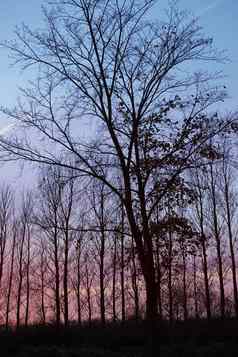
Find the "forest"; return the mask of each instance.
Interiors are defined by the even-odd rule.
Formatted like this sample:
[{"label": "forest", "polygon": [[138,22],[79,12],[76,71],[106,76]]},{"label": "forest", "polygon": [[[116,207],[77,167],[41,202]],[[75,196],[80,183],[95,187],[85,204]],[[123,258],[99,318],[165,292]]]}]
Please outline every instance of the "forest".
[{"label": "forest", "polygon": [[[30,323],[45,323],[53,322],[67,326],[69,322],[76,321],[80,324],[84,321],[100,320],[102,324],[109,320],[117,321],[129,319],[137,320],[145,317],[146,295],[142,271],[137,258],[137,248],[129,227],[124,209],[121,204],[104,184],[91,180],[74,177],[72,170],[48,167],[41,171],[37,190],[25,192],[20,196],[19,208],[14,203],[14,192],[9,185],[0,187],[0,228],[1,236],[0,245],[1,323],[7,327],[13,324],[26,326]],[[216,164],[212,161],[200,169],[189,169],[187,178],[173,184],[153,213],[150,228],[153,233],[153,257],[157,288],[158,314],[161,319],[176,320],[188,320],[189,318],[238,317],[238,303],[236,269],[237,251],[236,243],[237,233],[237,204],[236,169],[232,167],[225,154],[229,147],[223,146],[223,153]]]},{"label": "forest", "polygon": [[[18,162],[32,165],[37,172],[32,188],[22,190],[3,182],[0,189],[0,323],[6,340],[13,333],[17,342],[25,334],[31,342],[41,336],[62,339],[65,345],[79,334],[81,340],[113,339],[116,335],[137,345],[148,334],[148,347],[147,351],[125,349],[119,356],[147,356],[153,348],[159,356],[158,337],[161,343],[168,340],[171,349],[173,336],[182,342],[188,334],[191,341],[204,334],[204,340],[214,333],[237,337],[238,301],[237,274],[237,218],[238,213],[237,186],[237,111],[224,108],[228,95],[223,75],[218,71],[210,72],[205,69],[208,63],[225,63],[227,59],[223,51],[218,50],[199,24],[199,20],[179,8],[177,2],[171,1],[163,17],[151,19],[155,0],[58,0],[43,9],[45,28],[34,30],[25,25],[16,29],[16,40],[4,42],[3,47],[10,52],[15,64],[25,71],[34,71],[34,78],[26,88],[21,88],[21,97],[14,108],[1,108],[2,115],[10,120],[14,129],[0,136],[0,163]],[[198,356],[224,355],[226,347],[218,344]],[[161,347],[161,355],[186,356],[185,352],[177,350],[166,351]],[[38,356],[63,356],[63,352],[52,351]],[[87,352],[85,356],[107,356],[106,352]]]}]

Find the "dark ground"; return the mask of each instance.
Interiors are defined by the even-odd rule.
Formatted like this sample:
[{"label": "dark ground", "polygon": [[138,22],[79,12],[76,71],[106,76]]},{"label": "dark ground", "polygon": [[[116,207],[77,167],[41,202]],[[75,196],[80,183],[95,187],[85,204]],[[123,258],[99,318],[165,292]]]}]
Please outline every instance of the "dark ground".
[{"label": "dark ground", "polygon": [[55,326],[51,325],[45,326],[31,326],[27,328],[22,327],[16,331],[11,330],[7,331],[3,329],[0,332],[0,357],[6,357],[10,356],[25,357],[120,357],[141,357],[148,356],[175,357],[179,356],[188,357],[238,356],[238,321],[230,319],[222,320],[217,319],[209,322],[202,320],[191,320],[185,323],[183,322],[175,323],[171,329],[166,322],[158,323],[153,344],[153,351],[151,344],[151,338],[149,338],[148,327],[145,322],[128,321],[122,325],[121,323],[115,324],[110,324],[103,328],[99,324],[95,323],[90,327],[85,325],[81,328],[75,325],[66,329],[62,327],[57,330]]}]

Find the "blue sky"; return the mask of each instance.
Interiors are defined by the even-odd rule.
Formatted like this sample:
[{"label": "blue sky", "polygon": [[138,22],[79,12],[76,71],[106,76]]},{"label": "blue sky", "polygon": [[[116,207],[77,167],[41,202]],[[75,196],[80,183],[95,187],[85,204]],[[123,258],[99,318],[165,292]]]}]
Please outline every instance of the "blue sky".
[{"label": "blue sky", "polygon": [[230,60],[230,62],[221,67],[227,77],[226,82],[231,99],[227,104],[231,105],[235,108],[238,107],[237,102],[238,72],[238,43],[237,39],[238,33],[238,23],[236,14],[238,14],[238,0],[219,0],[215,1],[205,0],[183,0],[180,4],[184,7],[192,10],[194,14],[200,16],[200,22],[208,36],[213,37],[215,46],[219,49],[223,49],[227,51],[227,55]]},{"label": "blue sky", "polygon": [[[237,19],[238,9],[238,0],[179,0],[179,6],[183,9],[190,10],[194,15],[200,17],[200,23],[204,29],[204,33],[209,37],[213,37],[215,45],[219,49],[226,49],[230,62],[218,68],[223,70],[227,77],[224,81],[228,89],[231,98],[226,104],[228,110],[237,108],[238,68],[238,23]],[[0,42],[5,40],[14,38],[14,27],[24,22],[33,28],[42,27],[42,20],[41,5],[45,2],[40,0],[13,0],[3,1],[0,1]],[[24,86],[28,77],[27,73],[21,73],[19,68],[10,66],[11,62],[6,51],[0,48],[0,105],[14,105],[18,92],[18,86]],[[154,16],[160,16],[161,11],[166,7],[167,0],[159,0],[153,12]],[[8,123],[0,117],[0,132]]]},{"label": "blue sky", "polygon": [[[19,25],[23,22],[30,25],[34,27],[41,24],[41,18],[42,20],[41,11],[41,1],[35,0],[10,0],[6,1],[0,1],[0,40],[1,42],[5,40],[14,38],[14,30],[16,25]],[[19,72],[19,68],[14,68],[10,66],[11,61],[9,60],[7,52],[4,50],[0,49],[0,103],[5,105],[6,104],[13,104],[17,96],[17,87],[21,85],[24,79],[24,74]],[[0,120],[0,128],[2,126]]]},{"label": "blue sky", "polygon": [[[238,32],[238,23],[236,14],[238,14],[238,0],[179,0],[180,8],[191,10],[196,16],[200,16],[200,24],[204,27],[204,31],[209,37],[213,37],[216,47],[220,49],[226,49],[231,62],[221,67],[227,76],[226,82],[229,92],[232,97],[232,105],[235,106],[238,81],[237,66],[238,68],[238,44],[237,40]],[[42,22],[41,5],[45,2],[40,0],[10,0],[6,1],[0,1],[0,41],[14,38],[14,27],[24,22],[33,28],[42,26]],[[25,83],[27,77],[27,73],[21,73],[19,68],[10,66],[11,61],[9,60],[7,51],[0,49],[0,104],[7,105],[14,104],[18,93],[17,88]],[[154,13],[159,17],[161,11],[166,7],[167,0],[159,0]],[[3,125],[0,118],[0,130]]]}]

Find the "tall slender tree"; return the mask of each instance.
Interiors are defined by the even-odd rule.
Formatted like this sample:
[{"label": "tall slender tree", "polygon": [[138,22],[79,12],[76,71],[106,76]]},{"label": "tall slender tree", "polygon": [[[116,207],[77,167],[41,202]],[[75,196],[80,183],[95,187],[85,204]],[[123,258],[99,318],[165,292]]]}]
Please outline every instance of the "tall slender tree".
[{"label": "tall slender tree", "polygon": [[[0,137],[1,160],[20,159],[57,166],[70,167],[78,174],[85,175],[101,181],[118,197],[124,207],[125,212],[135,244],[146,287],[146,301],[147,319],[154,320],[158,311],[156,270],[152,235],[150,229],[151,216],[171,184],[189,167],[196,165],[193,154],[200,153],[206,142],[227,126],[233,118],[225,121],[219,119],[216,113],[207,115],[206,111],[209,106],[221,100],[226,96],[224,91],[209,89],[209,81],[213,80],[216,76],[205,73],[187,75],[182,78],[180,69],[192,62],[222,59],[220,55],[214,50],[211,39],[204,37],[196,21],[172,4],[162,22],[151,22],[148,16],[155,0],[128,0],[123,2],[100,0],[58,0],[54,9],[44,11],[47,28],[42,31],[35,31],[25,26],[17,32],[17,41],[7,42],[5,45],[25,68],[36,65],[41,72],[33,87],[23,91],[24,102],[13,110],[4,110],[4,113],[28,130],[29,135],[33,131],[37,133],[37,138],[46,140],[46,145],[37,145],[28,137]],[[100,135],[95,139],[94,134],[81,138],[77,128],[92,119],[95,127],[100,128]],[[122,191],[111,176],[105,176],[110,162],[111,169],[119,172],[122,184]],[[55,155],[55,149],[72,158],[71,164]],[[176,92],[180,89],[184,89],[185,97],[181,98]],[[161,186],[163,179],[166,184]],[[134,208],[138,207],[136,215]]]}]

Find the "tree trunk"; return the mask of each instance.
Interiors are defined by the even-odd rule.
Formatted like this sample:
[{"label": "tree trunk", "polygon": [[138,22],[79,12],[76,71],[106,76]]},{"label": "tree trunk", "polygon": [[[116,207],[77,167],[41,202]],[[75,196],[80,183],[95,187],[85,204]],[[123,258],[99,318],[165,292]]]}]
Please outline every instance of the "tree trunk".
[{"label": "tree trunk", "polygon": [[204,231],[204,214],[203,209],[202,194],[200,186],[199,187],[199,203],[200,215],[199,220],[201,237],[202,257],[202,263],[204,279],[205,290],[206,302],[206,307],[207,319],[210,320],[211,318],[211,310],[210,291],[209,286],[208,271],[207,256],[206,241]]},{"label": "tree trunk", "polygon": [[12,289],[13,273],[14,261],[15,255],[16,237],[17,232],[16,231],[16,226],[14,226],[13,229],[13,239],[11,253],[11,257],[10,270],[9,279],[7,296],[6,315],[6,320],[5,325],[7,329],[9,326],[9,316],[10,304]]},{"label": "tree trunk", "polygon": [[45,260],[44,253],[44,249],[42,246],[41,257],[40,270],[41,288],[41,307],[42,321],[45,326],[46,321],[45,304]]},{"label": "tree trunk", "polygon": [[116,308],[116,282],[117,264],[117,237],[115,234],[114,239],[113,256],[113,269],[112,286],[112,300],[113,316],[113,320],[115,323],[117,319]]},{"label": "tree trunk", "polygon": [[[157,281],[158,301],[158,305],[159,319],[163,319],[162,312],[162,306],[161,287],[161,273],[160,254],[160,250],[159,241],[159,237],[157,237],[156,242],[156,254],[157,272]],[[159,223],[159,210],[157,206],[156,215],[156,219],[158,225]]]},{"label": "tree trunk", "polygon": [[101,321],[102,325],[105,325],[106,320],[105,319],[105,298],[104,293],[105,295],[104,278],[104,268],[105,248],[105,236],[104,227],[103,216],[104,212],[103,205],[102,203],[102,218],[101,233],[100,252],[100,297],[100,309]]},{"label": "tree trunk", "polygon": [[[132,202],[130,195],[130,191],[126,190],[126,201],[125,205],[127,216],[130,226],[133,238],[135,240],[139,262],[141,267],[144,279],[146,291],[146,319],[149,321],[155,321],[158,317],[157,292],[157,287],[154,261],[152,241],[152,237],[150,234],[148,226],[148,222],[146,222],[146,216],[144,219],[143,230],[141,232],[136,223],[135,218],[133,213]],[[125,186],[129,186],[127,182],[125,182]]]},{"label": "tree trunk", "polygon": [[134,241],[132,239],[132,269],[131,273],[132,287],[134,294],[134,306],[135,304],[134,312],[134,316],[136,320],[136,322],[139,318],[139,293],[138,289],[137,276],[136,261],[134,245]]},{"label": "tree trunk", "polygon": [[65,243],[64,252],[64,275],[63,280],[64,298],[64,324],[66,328],[68,325],[69,318],[68,313],[68,308],[69,304],[68,299],[68,265],[69,239],[68,235],[69,233],[68,227],[68,223],[66,223],[65,234],[65,240],[64,245]]},{"label": "tree trunk", "polygon": [[146,260],[146,263],[144,269],[144,273],[146,292],[146,317],[148,321],[154,321],[158,318],[158,314],[157,293],[157,287],[155,271],[154,264],[153,260],[151,260],[151,254],[149,254]]},{"label": "tree trunk", "polygon": [[25,320],[25,326],[29,325],[28,324],[29,314],[30,294],[30,247],[30,228],[31,227],[27,226],[27,255],[26,274],[26,301]]},{"label": "tree trunk", "polygon": [[172,282],[172,234],[170,230],[169,233],[169,244],[168,261],[168,283],[169,301],[169,320],[171,324],[173,320],[173,299]]},{"label": "tree trunk", "polygon": [[207,319],[210,320],[211,318],[211,306],[210,291],[209,286],[208,271],[207,256],[206,237],[204,231],[204,207],[203,203],[204,195],[204,191],[201,184],[200,178],[199,176],[200,172],[196,172],[196,184],[198,196],[197,209],[197,213],[199,222],[200,232],[200,240],[202,251],[202,267],[204,280],[205,294],[205,299],[206,311]]},{"label": "tree trunk", "polygon": [[198,319],[199,317],[198,311],[198,307],[197,290],[197,267],[196,260],[196,256],[194,253],[193,258],[193,278],[194,294],[194,302],[195,314],[195,318]]},{"label": "tree trunk", "polygon": [[6,222],[4,222],[3,225],[3,227],[1,227],[0,238],[0,288],[1,288],[3,273],[4,260],[5,256],[6,238],[6,233],[7,235],[6,228]]},{"label": "tree trunk", "polygon": [[17,291],[17,304],[16,321],[16,325],[18,329],[20,325],[20,316],[22,291],[23,273],[23,252],[25,237],[26,223],[24,222],[23,230],[20,244],[19,261],[19,279]]},{"label": "tree trunk", "polygon": [[219,232],[218,223],[217,210],[216,195],[214,177],[213,168],[213,164],[210,165],[211,183],[212,204],[213,212],[214,236],[215,236],[217,254],[218,264],[218,273],[220,289],[220,310],[222,319],[224,319],[225,315],[225,296],[223,278],[223,267],[221,251],[220,235]]},{"label": "tree trunk", "polygon": [[77,311],[78,319],[78,323],[80,326],[82,321],[81,312],[81,291],[80,293],[81,285],[81,259],[80,261],[81,255],[81,248],[80,241],[78,241],[77,250],[76,248],[77,260],[77,285],[76,289],[77,299]]},{"label": "tree trunk", "polygon": [[225,198],[226,204],[227,222],[228,230],[229,244],[232,266],[232,271],[233,289],[234,301],[235,313],[237,319],[238,317],[238,295],[237,288],[236,269],[236,264],[234,251],[233,244],[233,238],[232,227],[231,218],[230,207],[229,192],[228,183],[225,176]]},{"label": "tree trunk", "polygon": [[124,322],[126,318],[125,309],[125,286],[124,267],[125,266],[124,259],[124,210],[122,206],[121,211],[121,224],[122,228],[121,239],[121,273],[120,271],[121,279],[121,314],[122,322]]},{"label": "tree trunk", "polygon": [[186,254],[184,251],[183,256],[183,288],[183,302],[184,316],[184,320],[185,322],[188,318],[187,301],[187,292],[186,275],[187,266],[186,261]]},{"label": "tree trunk", "polygon": [[91,325],[92,321],[92,311],[91,294],[91,287],[89,275],[88,265],[87,261],[85,266],[86,280],[86,291],[87,297],[88,313],[88,317],[89,325]]},{"label": "tree trunk", "polygon": [[54,259],[55,277],[55,299],[56,317],[56,323],[57,329],[60,325],[60,279],[59,270],[58,251],[58,240],[57,227],[55,227],[54,236],[54,243],[53,241],[54,247]]}]

